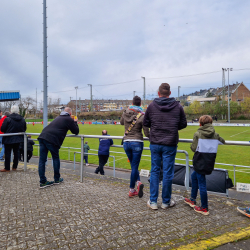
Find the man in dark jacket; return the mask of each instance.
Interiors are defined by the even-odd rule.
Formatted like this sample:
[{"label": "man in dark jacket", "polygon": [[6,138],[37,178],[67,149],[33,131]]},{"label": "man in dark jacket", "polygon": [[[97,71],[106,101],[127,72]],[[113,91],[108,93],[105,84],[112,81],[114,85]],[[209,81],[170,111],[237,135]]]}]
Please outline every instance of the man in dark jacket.
[{"label": "man in dark jacket", "polygon": [[[95,173],[98,174],[100,172],[101,175],[104,175],[104,166],[107,162],[109,157],[109,153],[110,147],[111,146],[113,145],[113,141],[112,139],[100,138],[99,141],[99,148],[98,152],[99,162],[99,166],[96,168]],[[106,136],[110,136],[106,134],[108,133],[106,132],[108,131],[104,130],[102,131],[102,135]]]},{"label": "man in dark jacket", "polygon": [[[19,135],[17,136],[13,136],[3,137],[3,143],[5,146],[5,168],[0,171],[3,172],[10,172],[10,168],[11,150],[13,150],[13,154],[14,154],[12,170],[16,170],[18,165],[18,156],[19,144],[24,141],[24,137],[23,135]],[[11,113],[4,121],[2,125],[1,130],[2,132],[7,134],[10,133],[14,133],[25,132],[26,130],[26,123],[23,117],[18,114],[19,110],[18,106],[12,106],[11,109]]]},{"label": "man in dark jacket", "polygon": [[158,94],[159,98],[155,98],[153,102],[147,108],[144,118],[143,125],[150,128],[150,135],[151,165],[150,188],[150,199],[147,204],[151,209],[158,209],[157,203],[159,187],[159,179],[161,164],[161,160],[163,163],[163,177],[162,200],[162,208],[165,209],[174,206],[175,204],[173,200],[171,202],[172,182],[174,175],[174,167],[178,141],[179,139],[178,131],[186,127],[187,123],[183,108],[175,98],[170,98],[171,93],[170,89],[170,85],[166,83],[162,83],[159,88]]},{"label": "man in dark jacket", "polygon": [[[78,118],[71,118],[72,111],[70,107],[66,107],[64,111],[54,120],[46,127],[44,128],[42,132],[38,138],[40,147],[40,151],[39,166],[38,170],[40,178],[40,188],[45,188],[54,184],[59,184],[63,182],[63,178],[60,178],[60,167],[59,150],[65,138],[68,131],[69,130],[76,135],[79,133],[79,128],[77,122]],[[45,164],[47,160],[48,151],[50,151],[53,160],[54,176],[54,182],[47,181],[45,174]]]}]

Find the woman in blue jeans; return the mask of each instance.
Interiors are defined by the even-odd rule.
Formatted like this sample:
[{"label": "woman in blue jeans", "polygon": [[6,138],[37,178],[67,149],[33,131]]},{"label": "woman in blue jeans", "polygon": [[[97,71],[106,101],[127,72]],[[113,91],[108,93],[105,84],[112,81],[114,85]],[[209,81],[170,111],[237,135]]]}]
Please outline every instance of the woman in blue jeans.
[{"label": "woman in blue jeans", "polygon": [[[124,111],[120,121],[121,125],[125,125],[125,133],[123,141],[123,146],[126,153],[130,162],[131,167],[130,190],[128,194],[130,198],[137,196],[140,198],[143,196],[143,189],[144,185],[141,183],[138,169],[140,162],[143,149],[143,139],[142,128],[146,137],[149,137],[149,129],[143,126],[143,121],[144,115],[143,111],[141,107],[141,98],[136,95],[133,99],[133,104],[129,108]],[[134,188],[137,183],[137,189]]]}]

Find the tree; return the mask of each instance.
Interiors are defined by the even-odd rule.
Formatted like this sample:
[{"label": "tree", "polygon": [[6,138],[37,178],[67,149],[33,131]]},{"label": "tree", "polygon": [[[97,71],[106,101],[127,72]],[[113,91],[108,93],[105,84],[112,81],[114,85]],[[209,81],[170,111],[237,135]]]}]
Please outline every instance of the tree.
[{"label": "tree", "polygon": [[201,114],[202,112],[202,107],[200,103],[201,102],[195,101],[192,103],[191,102],[190,109],[192,110],[192,114]]},{"label": "tree", "polygon": [[246,98],[245,98],[243,102],[241,104],[242,111],[245,112],[249,113],[250,111],[250,98],[248,97]]},{"label": "tree", "polygon": [[23,98],[21,98],[19,102],[19,112],[21,116],[26,117],[27,112],[28,110],[33,108],[35,101],[33,98],[28,96],[29,97]]},{"label": "tree", "polygon": [[232,117],[236,114],[241,112],[241,107],[237,102],[231,101],[230,104],[230,116],[232,116]]}]

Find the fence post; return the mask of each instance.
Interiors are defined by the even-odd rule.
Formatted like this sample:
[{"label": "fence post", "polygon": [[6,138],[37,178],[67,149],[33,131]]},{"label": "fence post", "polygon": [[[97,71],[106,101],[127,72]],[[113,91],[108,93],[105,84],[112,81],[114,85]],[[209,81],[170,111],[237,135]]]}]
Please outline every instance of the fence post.
[{"label": "fence post", "polygon": [[85,137],[81,136],[81,162],[80,177],[80,182],[83,182],[83,162],[84,148],[84,138]]},{"label": "fence post", "polygon": [[236,187],[236,176],[235,169],[235,165],[233,166],[234,168],[234,187]]},{"label": "fence post", "polygon": [[186,156],[186,173],[185,184],[186,190],[189,190],[189,157],[187,152],[185,150],[184,152]]},{"label": "fence post", "polygon": [[70,147],[68,147],[68,159],[70,162]]},{"label": "fence post", "polygon": [[24,134],[24,157],[23,155],[24,159],[24,171],[27,171],[27,136],[28,135]]},{"label": "fence post", "polygon": [[113,177],[115,177],[115,156],[113,156]]}]

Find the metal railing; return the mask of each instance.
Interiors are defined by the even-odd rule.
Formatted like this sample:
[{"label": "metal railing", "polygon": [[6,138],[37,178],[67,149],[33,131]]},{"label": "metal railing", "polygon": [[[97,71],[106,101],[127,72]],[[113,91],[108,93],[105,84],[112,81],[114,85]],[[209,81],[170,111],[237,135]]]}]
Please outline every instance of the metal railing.
[{"label": "metal railing", "polygon": [[[75,153],[79,153],[83,156],[84,154],[84,138],[92,138],[101,139],[99,138],[108,139],[117,139],[122,140],[124,136],[108,136],[88,135],[67,135],[67,137],[74,137],[81,138],[81,152],[77,152]],[[41,134],[39,133],[13,133],[11,134],[0,134],[0,136],[12,136],[23,135],[24,137],[24,171],[28,170],[27,169],[27,135],[39,136]],[[226,141],[224,145],[227,145],[250,146],[250,142],[238,141]],[[181,150],[177,150],[177,153],[183,153],[186,155],[186,159],[182,159],[182,160],[186,160],[186,177],[189,176],[189,156],[187,151]],[[84,167],[83,160],[85,160],[81,156],[80,169],[80,181],[83,182],[83,175]],[[193,141],[192,139],[179,139],[179,142],[190,143],[194,142]],[[236,167],[242,167],[249,168],[248,166],[244,166],[231,164],[223,164],[226,165],[233,166],[235,170]],[[186,189],[189,189],[189,178],[185,178],[185,185]],[[146,141],[150,139],[146,137],[142,138]],[[115,146],[115,147],[120,148],[122,148],[122,146],[116,145]],[[234,170],[234,181],[236,180],[235,174]],[[146,147],[143,149],[150,150],[148,149],[150,148]],[[113,158],[114,160],[114,166],[115,164],[115,158]],[[70,147],[65,147],[68,148]],[[220,163],[215,163],[218,164]],[[115,172],[115,167],[114,170]]]}]

